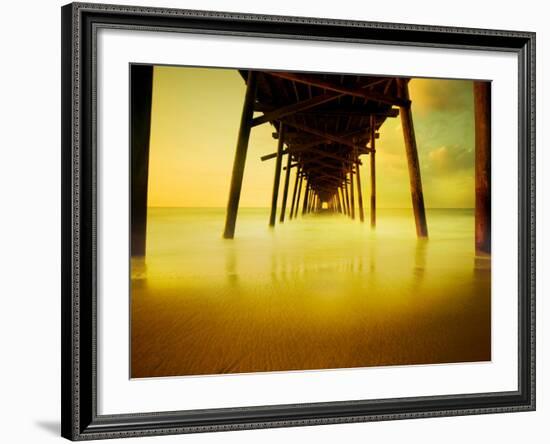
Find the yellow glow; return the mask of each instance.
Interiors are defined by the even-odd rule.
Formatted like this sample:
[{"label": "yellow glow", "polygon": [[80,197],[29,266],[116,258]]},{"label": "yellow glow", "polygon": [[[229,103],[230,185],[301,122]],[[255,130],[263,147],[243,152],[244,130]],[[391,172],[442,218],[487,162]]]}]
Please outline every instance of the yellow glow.
[{"label": "yellow glow", "polygon": [[379,210],[376,232],[367,225],[336,215],[311,215],[277,226],[274,230],[267,227],[269,209],[242,209],[239,213],[236,238],[230,241],[220,238],[225,209],[152,208],[149,212],[147,258],[133,262],[132,301],[132,377],[296,370],[490,360],[490,270],[474,269],[473,210],[428,210],[430,241],[417,240],[411,210]]},{"label": "yellow glow", "polygon": [[131,327],[131,377],[209,374],[482,361],[491,359],[491,334],[490,261],[479,267],[474,263],[474,217],[472,208],[474,201],[473,146],[474,140],[472,82],[415,79],[409,84],[427,212],[430,240],[417,240],[411,205],[407,164],[400,118],[386,120],[377,143],[377,227],[369,228],[369,156],[362,156],[361,174],[366,223],[326,212],[312,214],[269,228],[268,221],[275,161],[260,162],[260,156],[276,151],[270,124],[252,129],[234,240],[222,239],[225,210],[245,89],[244,81],[236,70],[155,67],[154,78],[146,258],[132,258]]},{"label": "yellow glow", "polygon": [[[175,67],[154,67],[154,78],[149,187],[149,207],[224,207],[227,201],[231,172],[245,89],[244,81],[236,70]],[[471,208],[474,204],[473,147],[474,140],[472,84],[468,81],[421,79],[413,79],[409,85],[424,189],[426,207]],[[399,117],[389,120],[382,126],[377,144],[377,200],[379,208],[411,208],[408,173],[400,121]],[[260,156],[276,151],[276,140],[272,139],[273,126],[265,124],[254,128],[251,133],[240,204],[241,207],[268,207],[270,203],[275,161],[260,162]],[[368,156],[363,156],[362,174],[364,193],[368,193],[369,163]]]}]

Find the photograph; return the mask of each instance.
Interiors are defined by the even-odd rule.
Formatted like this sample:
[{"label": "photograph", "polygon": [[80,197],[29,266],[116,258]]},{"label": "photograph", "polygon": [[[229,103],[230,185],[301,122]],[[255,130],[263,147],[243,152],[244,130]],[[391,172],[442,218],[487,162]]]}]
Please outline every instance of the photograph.
[{"label": "photograph", "polygon": [[[536,95],[536,36],[538,27],[516,19],[533,17],[519,8],[507,20],[488,6],[453,10],[455,21],[433,19],[434,8],[395,7],[396,14],[337,16],[324,7],[274,11],[234,7],[233,11],[105,4],[73,3],[61,7],[61,314],[61,436],[71,440],[130,438],[244,430],[326,426],[318,438],[288,438],[293,441],[340,440],[343,423],[360,423],[357,434],[385,440],[403,424],[428,420],[432,436],[450,436],[464,442],[465,421],[476,421],[481,436],[491,440],[495,431],[520,442],[530,421],[520,414],[499,422],[496,413],[534,412],[537,408],[536,273],[536,198]],[[279,432],[264,430],[262,436],[282,441]],[[413,435],[404,431],[396,442]]]},{"label": "photograph", "polygon": [[311,371],[373,367],[491,362],[491,80],[394,76],[390,73],[306,72],[132,63],[129,67],[130,107],[130,296],[130,379],[270,372]]}]

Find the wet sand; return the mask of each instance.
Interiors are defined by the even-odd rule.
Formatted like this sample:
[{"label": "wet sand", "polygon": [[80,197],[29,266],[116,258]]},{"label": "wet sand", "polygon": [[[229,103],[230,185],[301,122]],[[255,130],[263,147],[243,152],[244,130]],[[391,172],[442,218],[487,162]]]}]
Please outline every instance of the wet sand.
[{"label": "wet sand", "polygon": [[240,209],[235,240],[221,239],[225,209],[150,208],[148,220],[148,247],[146,259],[132,259],[131,328],[131,374],[133,378],[210,374],[466,362],[490,360],[490,269],[488,260],[474,261],[473,210],[428,210],[430,240],[416,240],[412,210],[379,210],[377,230],[372,231],[368,223],[353,222],[341,215],[310,215],[269,229],[267,209]]}]

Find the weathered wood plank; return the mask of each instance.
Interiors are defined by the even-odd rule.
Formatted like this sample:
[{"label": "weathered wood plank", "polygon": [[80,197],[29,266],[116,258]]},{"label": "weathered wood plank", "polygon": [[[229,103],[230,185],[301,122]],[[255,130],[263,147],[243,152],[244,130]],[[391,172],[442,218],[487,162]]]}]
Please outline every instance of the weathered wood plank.
[{"label": "weathered wood plank", "polygon": [[299,183],[298,194],[294,215],[294,217],[295,219],[298,215],[300,200],[302,185],[304,176],[301,171],[300,174],[300,179]]},{"label": "weathered wood plank", "polygon": [[[402,106],[400,109],[402,127],[404,136],[408,167],[413,208],[415,219],[417,237],[422,238],[428,237],[428,232],[425,209],[420,168],[412,115],[411,106]],[[400,88],[401,96],[407,99],[409,98],[408,83],[407,79],[398,79],[398,83]]]},{"label": "weathered wood plank", "polygon": [[[290,173],[292,166],[291,162],[292,160],[292,156],[288,154],[287,160],[287,164],[286,169],[284,186],[283,191],[283,196],[280,217],[280,222],[283,223],[285,218],[286,207],[287,201],[288,193],[290,178]],[[285,132],[283,126],[281,123],[281,132]]]},{"label": "weathered wood plank", "polygon": [[268,72],[270,75],[281,78],[314,86],[348,95],[360,97],[369,100],[373,100],[391,105],[406,106],[410,105],[410,100],[399,97],[390,96],[389,94],[382,94],[374,91],[370,91],[360,88],[355,87],[350,87],[325,80],[319,77],[303,74],[299,74],[287,72]]},{"label": "weathered wood plank", "polygon": [[375,137],[373,137],[375,130],[374,123],[374,119],[375,118],[371,117],[371,137],[370,142],[371,146],[370,163],[370,180],[371,190],[370,197],[370,224],[373,229],[376,225],[376,164],[376,146]]},{"label": "weathered wood plank", "polygon": [[359,217],[361,222],[364,222],[364,212],[363,203],[362,190],[361,186],[360,169],[358,165],[356,168],[356,173],[357,191],[358,197]]},{"label": "weathered wood plank", "polygon": [[144,256],[146,252],[147,209],[149,161],[149,153],[153,84],[153,65],[132,65],[130,86],[131,138],[131,256]]},{"label": "weathered wood plank", "polygon": [[252,126],[256,126],[283,118],[298,113],[296,112],[307,110],[333,100],[343,95],[343,94],[331,91],[325,94],[318,96],[282,107],[266,113],[262,116],[254,118],[252,122]]},{"label": "weathered wood plank", "polygon": [[480,82],[474,82],[473,88],[474,92],[475,136],[475,243],[477,255],[486,255],[491,254],[491,86],[490,82]]},{"label": "weathered wood plank", "polygon": [[289,219],[292,219],[294,214],[294,210],[296,203],[296,199],[298,188],[298,183],[300,179],[300,167],[298,167],[296,171],[295,181],[294,186],[292,199],[290,212],[289,217]]},{"label": "weathered wood plank", "polygon": [[245,164],[251,127],[257,83],[257,73],[254,71],[249,71],[248,76],[247,87],[243,107],[234,161],[228,202],[223,237],[227,239],[234,238],[235,229],[243,178]]},{"label": "weathered wood plank", "polygon": [[[275,169],[275,173],[273,185],[271,208],[269,223],[269,225],[273,227],[275,224],[277,208],[279,185],[280,187],[280,179],[282,163],[282,153],[284,146],[284,125],[280,122],[279,131],[281,136],[278,141],[277,155]],[[288,160],[290,164],[290,156],[288,156]]]},{"label": "weathered wood plank", "polygon": [[318,136],[323,137],[332,142],[358,149],[360,151],[365,152],[369,152],[368,148],[358,145],[348,139],[314,128],[295,122],[284,119],[285,124],[301,130]]}]

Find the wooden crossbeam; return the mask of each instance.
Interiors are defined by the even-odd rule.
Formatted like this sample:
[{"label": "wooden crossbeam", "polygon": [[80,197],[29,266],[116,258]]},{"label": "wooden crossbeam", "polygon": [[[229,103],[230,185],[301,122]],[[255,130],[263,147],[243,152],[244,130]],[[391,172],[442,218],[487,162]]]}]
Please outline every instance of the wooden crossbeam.
[{"label": "wooden crossbeam", "polygon": [[291,169],[296,167],[299,166],[299,163],[293,163],[295,164],[292,164],[289,166],[282,167],[284,168],[282,169],[286,171],[289,167]]},{"label": "wooden crossbeam", "polygon": [[320,138],[306,143],[294,142],[289,143],[289,145],[295,149],[299,149],[301,151],[305,151],[311,148],[326,144],[331,144],[332,142],[327,139],[323,138]]},{"label": "wooden crossbeam", "polygon": [[311,166],[313,167],[306,166],[309,164],[304,164],[305,171],[309,174],[310,173],[314,173],[320,171],[325,171],[327,168],[334,171],[342,171],[342,168],[340,168],[332,166],[327,166],[321,163],[317,164],[319,163],[314,162],[314,163],[319,166]]},{"label": "wooden crossbeam", "polygon": [[304,112],[298,112],[294,115],[298,116],[339,117],[357,116],[360,117],[368,117],[372,115],[379,117],[396,118],[399,114],[399,110],[395,108],[392,108],[386,111],[381,110],[377,111],[372,111],[356,106],[349,106],[347,107],[339,107],[333,110],[326,110],[322,109],[316,110],[315,109]]},{"label": "wooden crossbeam", "polygon": [[[264,161],[275,158],[277,157],[277,153],[272,153],[267,155],[261,156],[261,161]],[[285,155],[289,153],[289,149],[288,148],[283,150],[282,155]]]},{"label": "wooden crossbeam", "polygon": [[[317,137],[311,137],[304,136],[304,134],[299,132],[295,132],[285,135],[285,143],[289,144],[298,145],[303,149],[317,146],[323,144],[330,144],[334,143],[333,140],[323,137],[315,136]],[[337,134],[333,134],[334,136],[341,137],[348,139],[361,136],[361,138],[356,141],[355,145],[360,145],[363,140],[366,142],[370,139],[370,126],[365,126],[354,130]],[[278,139],[280,135],[276,132],[272,134],[274,139]],[[363,147],[359,152],[368,154]],[[376,132],[375,137],[379,139],[380,134]],[[378,126],[380,129],[381,123]]]},{"label": "wooden crossbeam", "polygon": [[356,88],[338,84],[330,81],[313,76],[304,74],[299,74],[287,72],[268,72],[270,75],[281,78],[337,92],[370,100],[374,100],[383,103],[400,106],[410,106],[410,100],[370,91],[360,88]]},{"label": "wooden crossbeam", "polygon": [[306,150],[308,151],[302,150],[302,152],[314,153],[321,156],[328,158],[330,158],[341,161],[342,162],[347,165],[352,165],[353,163],[362,164],[360,160],[359,159],[355,160],[351,160],[343,156],[334,153],[328,152],[314,148],[310,148]]},{"label": "wooden crossbeam", "polygon": [[338,188],[337,186],[329,186],[315,185],[315,189],[319,192],[319,191],[323,191],[327,193],[335,193]]},{"label": "wooden crossbeam", "polygon": [[342,165],[337,165],[331,164],[322,160],[314,158],[308,158],[306,159],[302,159],[301,161],[302,165],[307,166],[313,164],[317,165],[320,167],[338,170],[342,170]]},{"label": "wooden crossbeam", "polygon": [[336,99],[344,94],[333,91],[330,91],[325,94],[321,95],[286,106],[277,109],[255,118],[252,121],[252,126],[256,126],[261,124],[280,119],[289,115],[312,108]]},{"label": "wooden crossbeam", "polygon": [[340,176],[334,175],[328,173],[324,173],[324,174],[317,176],[315,176],[315,179],[321,179],[325,178],[329,179],[333,179],[339,183],[342,183],[344,179]]},{"label": "wooden crossbeam", "polygon": [[[292,153],[311,152],[341,161],[347,163],[352,163],[349,159],[337,155],[332,153],[316,149],[314,147],[327,142],[325,141],[321,142],[318,142],[307,144],[300,145],[296,144],[291,145],[290,149],[283,150],[282,155],[287,155],[285,154]],[[272,153],[260,157],[261,161],[269,160],[277,157],[277,153]],[[361,147],[361,152],[366,154],[370,151],[365,151],[365,147]],[[362,164],[359,160],[355,163]]]},{"label": "wooden crossbeam", "polygon": [[[258,110],[264,112],[264,115],[253,119],[252,126],[255,126],[282,118],[294,114],[303,112],[311,109],[337,99],[345,95],[345,93],[330,90],[324,94],[275,109],[269,109],[265,106]],[[394,117],[398,116],[398,110],[391,110],[385,111],[381,110],[375,111],[371,111],[358,107],[349,110],[345,108],[338,107],[338,111],[335,115],[362,115],[366,116],[370,114],[374,114],[379,116]],[[386,79],[373,81],[361,86],[359,89],[369,88],[379,83],[387,81]]]},{"label": "wooden crossbeam", "polygon": [[284,119],[285,124],[309,133],[315,135],[326,138],[332,142],[347,146],[354,148],[363,152],[367,152],[371,149],[356,144],[349,140],[345,138],[307,126],[293,121],[289,121]]},{"label": "wooden crossbeam", "polygon": [[[294,147],[289,150],[288,148],[283,150],[282,155],[298,153],[307,149],[307,147],[301,148],[303,147]],[[277,157],[277,153],[275,152],[276,153],[272,153],[260,157],[261,161],[264,161],[272,159]]]}]

